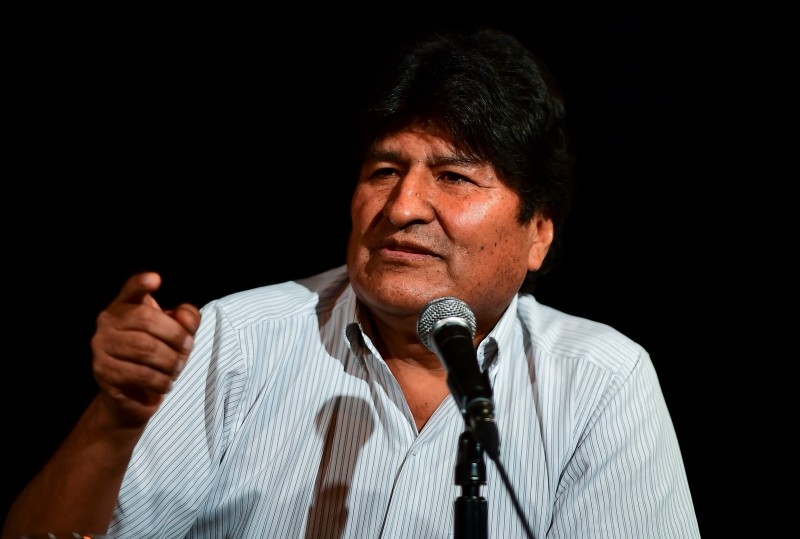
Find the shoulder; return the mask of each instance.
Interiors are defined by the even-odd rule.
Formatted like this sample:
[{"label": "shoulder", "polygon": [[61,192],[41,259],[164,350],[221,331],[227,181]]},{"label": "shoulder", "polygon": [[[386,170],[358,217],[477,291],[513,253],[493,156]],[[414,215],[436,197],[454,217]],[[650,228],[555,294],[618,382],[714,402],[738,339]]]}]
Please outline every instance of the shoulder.
[{"label": "shoulder", "polygon": [[316,315],[322,310],[331,307],[335,300],[349,284],[348,277],[345,266],[340,266],[306,278],[267,285],[237,292],[209,302],[202,309],[203,317],[209,316],[216,317],[223,316],[234,328],[301,316]]},{"label": "shoulder", "polygon": [[620,373],[629,372],[644,360],[649,363],[649,355],[642,346],[610,325],[564,312],[538,302],[532,295],[525,294],[519,296],[517,316],[526,329],[535,348],[553,358],[557,358],[586,361],[604,370]]}]

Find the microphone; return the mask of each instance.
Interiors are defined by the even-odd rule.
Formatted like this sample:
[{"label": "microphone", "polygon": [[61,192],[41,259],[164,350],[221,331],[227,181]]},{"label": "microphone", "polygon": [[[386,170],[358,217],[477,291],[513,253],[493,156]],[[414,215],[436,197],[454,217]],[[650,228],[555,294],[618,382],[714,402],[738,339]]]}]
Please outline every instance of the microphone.
[{"label": "microphone", "polygon": [[465,302],[457,298],[448,296],[432,300],[422,310],[418,319],[417,332],[420,339],[427,348],[436,353],[447,372],[447,384],[467,425],[475,434],[491,458],[495,460],[499,457],[499,436],[494,418],[493,392],[487,373],[480,370],[473,342],[476,330],[475,316]]}]

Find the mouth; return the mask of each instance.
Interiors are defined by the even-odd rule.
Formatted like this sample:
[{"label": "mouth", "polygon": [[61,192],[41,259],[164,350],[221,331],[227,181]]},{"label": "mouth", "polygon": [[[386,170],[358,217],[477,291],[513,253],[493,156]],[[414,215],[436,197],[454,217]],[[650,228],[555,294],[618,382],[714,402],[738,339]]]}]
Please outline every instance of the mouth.
[{"label": "mouth", "polygon": [[404,241],[388,240],[378,246],[377,252],[386,258],[405,259],[409,259],[428,258],[433,257],[438,258],[442,257],[436,251],[425,245],[418,243]]}]

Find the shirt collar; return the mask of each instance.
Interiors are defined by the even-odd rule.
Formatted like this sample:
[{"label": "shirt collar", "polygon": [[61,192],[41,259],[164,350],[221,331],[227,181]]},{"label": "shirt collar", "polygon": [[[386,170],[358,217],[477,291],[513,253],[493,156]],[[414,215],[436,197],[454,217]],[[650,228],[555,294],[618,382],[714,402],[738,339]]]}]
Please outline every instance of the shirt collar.
[{"label": "shirt collar", "polygon": [[353,290],[352,286],[348,286],[342,295],[338,302],[341,308],[345,309],[345,318],[344,337],[348,347],[351,351],[360,356],[366,353],[371,353],[380,358],[380,356],[368,336],[363,330],[359,317],[360,304]]},{"label": "shirt collar", "polygon": [[508,346],[511,341],[516,315],[518,300],[518,296],[514,295],[508,307],[496,324],[489,333],[479,344],[477,348],[477,359],[481,370],[489,370],[490,373],[496,369],[498,362],[502,356],[501,349]]},{"label": "shirt collar", "polygon": [[[503,345],[507,346],[511,341],[519,296],[515,295],[507,308],[495,326],[477,347],[476,354],[479,365],[482,370],[494,371],[501,356],[500,350]],[[380,355],[369,338],[364,332],[359,319],[359,303],[351,286],[347,288],[339,301],[341,303],[340,308],[345,308],[347,312],[345,319],[349,321],[344,327],[344,337],[351,351],[360,355],[368,352],[380,358]]]}]

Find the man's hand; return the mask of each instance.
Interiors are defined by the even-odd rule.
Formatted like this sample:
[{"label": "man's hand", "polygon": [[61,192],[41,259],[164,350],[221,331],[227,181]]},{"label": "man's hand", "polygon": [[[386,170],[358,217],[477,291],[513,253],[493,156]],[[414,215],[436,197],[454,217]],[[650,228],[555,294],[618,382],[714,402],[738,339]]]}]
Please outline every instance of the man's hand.
[{"label": "man's hand", "polygon": [[129,278],[118,295],[107,308],[98,315],[95,333],[90,341],[93,354],[93,373],[101,389],[101,399],[108,413],[109,427],[142,428],[154,413],[186,364],[194,343],[194,335],[200,323],[200,312],[194,305],[182,304],[172,310],[163,310],[152,295],[161,285],[161,276],[154,272],[143,272]]}]

